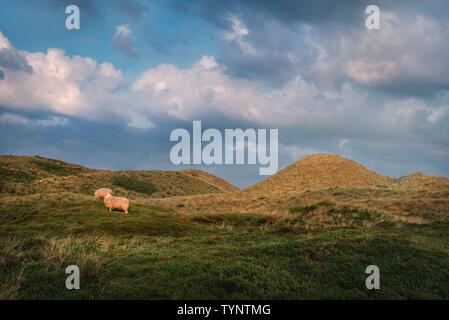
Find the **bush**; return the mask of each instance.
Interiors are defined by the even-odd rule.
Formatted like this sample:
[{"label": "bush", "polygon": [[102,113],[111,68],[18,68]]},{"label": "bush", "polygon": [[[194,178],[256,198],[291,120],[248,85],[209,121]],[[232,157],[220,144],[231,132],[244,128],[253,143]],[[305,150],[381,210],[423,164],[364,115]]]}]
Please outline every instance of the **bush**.
[{"label": "bush", "polygon": [[154,192],[158,191],[156,187],[151,183],[147,181],[141,180],[136,179],[121,175],[117,175],[112,177],[112,181],[115,186],[121,187],[127,190],[133,191],[144,194],[149,195],[153,194]]},{"label": "bush", "polygon": [[315,210],[319,207],[315,204],[314,204],[310,206],[300,207],[290,207],[289,209],[290,213],[301,213],[310,212]]},{"label": "bush", "polygon": [[81,170],[81,168],[73,167],[71,167],[54,162],[49,161],[45,160],[33,159],[29,159],[30,163],[37,165],[40,169],[59,176],[65,176],[78,174]]}]

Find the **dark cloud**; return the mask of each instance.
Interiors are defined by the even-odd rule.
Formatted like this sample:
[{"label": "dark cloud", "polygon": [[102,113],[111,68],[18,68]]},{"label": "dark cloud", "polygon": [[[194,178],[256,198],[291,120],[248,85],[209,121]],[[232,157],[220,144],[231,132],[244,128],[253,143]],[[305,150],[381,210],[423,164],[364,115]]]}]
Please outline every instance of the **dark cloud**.
[{"label": "dark cloud", "polygon": [[143,14],[149,10],[148,6],[145,4],[141,4],[140,2],[133,0],[118,0],[117,6],[121,13],[126,15],[132,18],[139,19],[141,18]]},{"label": "dark cloud", "polygon": [[122,25],[116,27],[116,32],[113,38],[112,43],[114,48],[119,51],[123,53],[130,58],[139,58],[139,53],[135,45],[135,39],[132,34],[132,32],[129,25]]},{"label": "dark cloud", "polygon": [[58,11],[65,12],[65,8],[70,5],[77,5],[82,13],[86,13],[90,15],[97,15],[101,11],[96,5],[99,3],[108,4],[104,1],[84,0],[39,0],[36,2],[43,7],[50,10],[54,11]]},{"label": "dark cloud", "polygon": [[49,11],[51,15],[57,15],[62,14],[62,17],[67,16],[66,11],[67,6],[72,5],[77,5],[80,11],[80,16],[81,32],[85,32],[89,28],[93,28],[104,23],[106,9],[113,5],[112,0],[28,0],[32,5],[36,5]]},{"label": "dark cloud", "polygon": [[[380,0],[375,3],[381,9],[381,30],[370,32],[365,28],[365,7],[374,3],[370,1],[351,0],[342,2],[329,0],[315,1],[262,1],[250,0],[213,2],[199,0],[194,2],[197,14],[221,28],[225,36],[221,39],[219,60],[233,76],[266,82],[270,86],[279,87],[298,75],[315,83],[322,88],[339,87],[344,82],[351,82],[374,89],[404,96],[411,95],[431,95],[449,88],[449,65],[446,61],[449,54],[449,34],[447,26],[449,20],[443,12],[449,12],[449,2],[437,0],[425,4],[420,1],[394,2],[386,0]],[[240,28],[246,28],[246,33],[231,39],[225,35],[235,32],[235,18],[241,23]]]},{"label": "dark cloud", "polygon": [[[279,87],[299,74],[303,74],[308,67],[313,64],[319,55],[318,48],[313,46],[306,30],[299,26],[294,29],[287,27],[275,20],[269,20],[261,15],[259,19],[253,18],[248,25],[244,25],[248,32],[247,34],[235,39],[225,39],[220,42],[221,64],[225,65],[230,74],[254,80],[261,80],[267,82],[269,85]],[[234,24],[227,33],[236,33]],[[241,24],[245,23],[242,19]],[[236,17],[233,19],[240,19]]]},{"label": "dark cloud", "polygon": [[25,58],[22,53],[20,53],[17,49],[13,48],[2,48],[4,49],[0,49],[0,66],[4,67],[4,68],[16,71],[22,70],[21,71],[31,72],[32,70],[31,66],[29,66]]},{"label": "dark cloud", "polygon": [[342,1],[326,0],[306,1],[284,0],[273,1],[269,0],[226,0],[220,1],[198,0],[190,0],[198,8],[198,13],[208,20],[222,27],[226,27],[226,14],[231,13],[237,13],[245,16],[245,20],[250,19],[255,13],[267,15],[286,24],[297,23],[317,24],[321,25],[329,23],[348,26],[363,25],[365,17],[364,12],[366,7],[373,4],[379,6],[381,10],[391,10],[407,14],[418,12],[424,14],[428,14],[443,19],[447,19],[447,12],[449,8],[449,3],[444,0],[435,0],[428,2],[424,2],[420,0],[399,1],[383,0],[378,0],[374,2],[370,0],[348,0]]},{"label": "dark cloud", "polygon": [[363,21],[364,8],[373,1],[361,0],[357,0],[335,1],[331,0],[311,1],[294,1],[290,0],[268,1],[247,0],[241,2],[254,10],[261,10],[272,15],[281,21],[286,23],[297,22],[302,22],[312,24],[321,24],[331,22],[335,23],[354,24]]},{"label": "dark cloud", "polygon": [[224,28],[227,24],[225,15],[228,13],[238,13],[247,18],[251,17],[254,13],[268,15],[287,24],[300,22],[312,24],[317,23],[338,22],[348,24],[352,24],[362,21],[364,16],[360,17],[360,12],[363,14],[365,8],[371,1],[349,0],[342,2],[330,0],[312,1],[302,1],[282,0],[278,1],[262,0],[245,0],[239,1],[229,0],[219,1],[197,0],[192,0],[199,10],[199,14],[208,20]]}]

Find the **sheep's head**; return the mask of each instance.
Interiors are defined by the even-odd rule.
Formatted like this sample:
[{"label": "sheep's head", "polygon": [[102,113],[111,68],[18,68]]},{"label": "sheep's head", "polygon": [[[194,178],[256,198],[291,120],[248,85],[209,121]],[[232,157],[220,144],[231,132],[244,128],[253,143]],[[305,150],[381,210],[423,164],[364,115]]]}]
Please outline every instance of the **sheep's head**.
[{"label": "sheep's head", "polygon": [[106,198],[113,196],[111,194],[111,193],[105,193],[107,194],[103,197]]}]

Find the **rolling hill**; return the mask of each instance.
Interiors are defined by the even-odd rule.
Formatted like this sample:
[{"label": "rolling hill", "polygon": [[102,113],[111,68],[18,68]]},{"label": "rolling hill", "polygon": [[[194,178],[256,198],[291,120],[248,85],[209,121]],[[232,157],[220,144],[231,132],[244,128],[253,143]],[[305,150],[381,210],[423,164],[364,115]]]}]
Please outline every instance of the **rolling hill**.
[{"label": "rolling hill", "polygon": [[86,195],[92,195],[97,188],[108,187],[115,190],[116,194],[133,198],[146,197],[156,197],[161,198],[165,197],[227,192],[239,190],[225,181],[201,170],[159,171],[136,170],[132,171],[116,171],[91,169],[57,160],[36,156],[32,157],[22,156],[0,156],[0,194],[21,195],[44,193],[71,192]]},{"label": "rolling hill", "polygon": [[[338,206],[349,206],[364,209],[374,209],[389,215],[406,215],[411,213],[420,215],[431,214],[442,215],[449,214],[449,179],[442,177],[433,176],[416,173],[398,179],[380,175],[351,160],[345,159],[337,155],[317,154],[301,159],[261,182],[240,191],[223,194],[198,195],[161,199],[138,199],[137,202],[143,205],[153,205],[184,213],[190,212],[207,213],[221,212],[256,213],[284,213],[304,207],[312,206],[317,203],[325,202],[332,203]],[[332,206],[324,207],[321,211],[330,211],[334,210]]]},{"label": "rolling hill", "polygon": [[[398,179],[382,176],[352,161],[333,155],[306,156],[269,178],[244,190],[239,190],[221,179],[199,170],[165,171],[117,171],[97,170],[42,157],[0,156],[0,299],[417,299],[449,299],[449,179],[415,173]],[[116,193],[130,198],[130,213],[108,212],[101,201],[94,201],[92,196],[95,188],[112,187]],[[381,290],[365,290],[365,267],[370,264],[378,265],[381,271]],[[64,288],[66,266],[73,264],[80,268],[81,290],[68,290]]]}]

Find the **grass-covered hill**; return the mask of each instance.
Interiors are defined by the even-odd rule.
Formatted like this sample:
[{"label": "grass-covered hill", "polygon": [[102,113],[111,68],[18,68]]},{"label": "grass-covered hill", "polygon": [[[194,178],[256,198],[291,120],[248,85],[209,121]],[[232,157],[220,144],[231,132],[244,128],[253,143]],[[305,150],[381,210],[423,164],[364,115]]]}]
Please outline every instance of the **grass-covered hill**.
[{"label": "grass-covered hill", "polygon": [[360,187],[384,185],[394,179],[390,177],[380,175],[351,160],[343,158],[337,155],[325,154],[314,154],[301,159],[288,166],[276,174],[266,179],[261,182],[247,188],[247,192],[265,194],[296,194],[303,191],[310,190],[316,190],[338,186],[355,188]]},{"label": "grass-covered hill", "polygon": [[[275,214],[287,214],[291,212],[306,210],[300,208],[312,208],[314,218],[318,219],[321,214],[335,217],[335,210],[348,207],[360,210],[375,210],[396,219],[422,219],[427,215],[433,215],[441,217],[449,214],[449,179],[440,177],[415,173],[397,179],[380,175],[355,162],[336,155],[316,154],[301,159],[261,182],[238,192],[223,194],[198,195],[161,199],[139,199],[138,202],[144,205],[155,205],[179,212],[191,212],[204,213],[229,212]],[[329,203],[334,205],[319,206],[320,210],[315,210],[318,203]]]},{"label": "grass-covered hill", "polygon": [[46,193],[69,192],[92,196],[96,189],[103,187],[111,188],[115,194],[126,196],[131,198],[146,197],[164,197],[214,193],[229,192],[239,189],[219,178],[200,170],[164,171],[115,171],[91,169],[53,159],[49,159],[36,156],[32,157],[20,156],[0,156],[0,194],[23,195]]},{"label": "grass-covered hill", "polygon": [[[55,160],[38,157],[0,156],[0,299],[311,299],[449,299],[449,179],[416,174],[398,179],[381,176],[357,164],[335,156],[318,155],[298,162],[256,186],[241,191],[213,175],[196,170],[172,171],[107,171],[90,169]],[[99,186],[112,188],[116,193],[127,196],[131,202],[129,215],[115,211],[109,213],[102,202],[93,200],[93,191]],[[81,271],[81,289],[69,291],[65,287],[65,267],[76,264]],[[380,268],[381,290],[367,290],[365,286],[365,268],[372,263]]]}]

